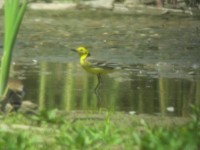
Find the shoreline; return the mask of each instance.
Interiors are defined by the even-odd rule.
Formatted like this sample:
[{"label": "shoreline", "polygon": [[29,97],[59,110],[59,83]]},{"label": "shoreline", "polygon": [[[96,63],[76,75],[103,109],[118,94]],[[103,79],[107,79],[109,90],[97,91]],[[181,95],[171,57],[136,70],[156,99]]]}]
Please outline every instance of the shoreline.
[{"label": "shoreline", "polygon": [[[168,14],[184,14],[193,16],[194,15],[199,14],[200,9],[191,10],[193,9],[187,9],[179,8],[181,9],[175,8],[167,8],[165,7],[159,8],[155,6],[151,6],[142,4],[133,5],[131,4],[119,3],[115,3],[113,2],[115,1],[111,0],[109,4],[102,5],[104,4],[100,3],[95,3],[95,5],[93,0],[92,2],[94,3],[88,3],[83,2],[79,3],[71,2],[62,2],[64,3],[59,2],[45,3],[46,2],[30,3],[28,5],[28,9],[35,10],[59,10],[71,10],[80,9],[99,10],[109,10],[116,13],[128,14],[132,13],[133,14],[157,14],[161,15]],[[0,0],[0,9],[4,8],[3,7],[3,3],[2,0]],[[95,1],[97,2],[99,0]]]}]

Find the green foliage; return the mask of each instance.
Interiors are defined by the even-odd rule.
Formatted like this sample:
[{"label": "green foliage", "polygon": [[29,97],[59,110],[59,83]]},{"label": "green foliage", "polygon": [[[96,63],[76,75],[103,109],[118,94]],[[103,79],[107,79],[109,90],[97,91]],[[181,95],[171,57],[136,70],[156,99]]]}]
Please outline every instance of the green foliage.
[{"label": "green foliage", "polygon": [[9,72],[11,60],[12,52],[16,38],[21,22],[27,6],[27,0],[23,0],[22,4],[21,2],[20,4],[20,0],[4,0],[4,21],[5,25],[4,34],[4,49],[2,58],[1,62],[0,81],[0,96],[2,96],[4,92],[7,82],[9,76]]},{"label": "green foliage", "polygon": [[[196,150],[200,147],[199,143],[200,135],[200,122],[199,118],[200,114],[200,108],[193,107],[193,112],[191,121],[187,124],[180,126],[172,126],[168,127],[164,126],[152,126],[145,122],[145,120],[141,120],[139,124],[134,124],[128,127],[126,125],[119,121],[117,125],[112,119],[111,115],[106,115],[104,119],[100,120],[92,120],[86,117],[85,120],[81,119],[70,119],[68,115],[60,117],[58,115],[58,111],[56,110],[38,113],[41,115],[36,115],[37,120],[31,119],[26,117],[22,115],[15,114],[16,116],[12,115],[7,117],[2,121],[7,124],[12,123],[11,120],[12,116],[14,123],[19,123],[19,118],[29,126],[28,130],[19,129],[11,130],[7,128],[0,128],[0,149],[36,149],[40,150],[45,149],[77,149],[98,150],[103,149],[107,150],[114,149],[123,149],[130,150],[134,149],[149,150],[160,150],[164,149],[177,150]],[[38,120],[43,123],[36,127],[34,122],[38,122]],[[28,119],[30,122],[26,123]],[[61,120],[65,120],[62,123]]]},{"label": "green foliage", "polygon": [[59,113],[57,109],[54,109],[49,111],[45,110],[41,110],[37,115],[34,116],[31,116],[31,118],[32,120],[37,122],[37,124],[47,123],[56,124],[61,124],[65,123],[66,119],[66,116],[60,115],[58,117],[58,113]]},{"label": "green foliage", "polygon": [[39,141],[37,140],[36,136],[31,136],[31,137],[30,139],[30,134],[25,133],[27,132],[22,133],[24,132],[9,133],[11,132],[6,133],[8,132],[1,132],[0,141],[0,149],[12,150],[16,150],[18,149],[23,150],[27,149],[32,150],[34,150],[34,146],[32,145],[38,144]]},{"label": "green foliage", "polygon": [[141,149],[156,150],[164,149],[183,150],[196,150],[199,148],[200,130],[200,122],[199,118],[200,114],[200,108],[199,108],[192,106],[193,109],[192,120],[190,123],[184,126],[180,127],[171,128],[155,127],[151,128],[146,126],[145,130],[146,128],[149,131],[142,135],[140,135],[132,134],[136,142],[140,145]]},{"label": "green foliage", "polygon": [[115,128],[113,124],[112,123],[111,124],[109,119],[107,119],[100,125],[97,124],[92,126],[86,126],[81,123],[74,124],[73,126],[68,126],[68,128],[62,128],[61,131],[61,133],[63,133],[56,137],[57,144],[62,146],[62,148],[65,148],[66,147],[70,149],[106,149],[106,147],[115,145],[120,144],[121,141],[122,143],[122,139],[120,137],[119,130]]}]

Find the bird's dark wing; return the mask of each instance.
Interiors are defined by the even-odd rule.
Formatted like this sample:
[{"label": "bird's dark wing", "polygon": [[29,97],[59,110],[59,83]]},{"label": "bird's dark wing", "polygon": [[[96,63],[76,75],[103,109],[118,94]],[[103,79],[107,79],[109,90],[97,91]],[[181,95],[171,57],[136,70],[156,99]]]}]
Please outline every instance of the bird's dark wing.
[{"label": "bird's dark wing", "polygon": [[120,65],[119,65],[115,63],[106,62],[106,61],[97,60],[93,58],[89,58],[91,57],[87,58],[87,60],[90,64],[90,66],[96,68],[100,68],[110,70],[117,69],[121,69]]}]

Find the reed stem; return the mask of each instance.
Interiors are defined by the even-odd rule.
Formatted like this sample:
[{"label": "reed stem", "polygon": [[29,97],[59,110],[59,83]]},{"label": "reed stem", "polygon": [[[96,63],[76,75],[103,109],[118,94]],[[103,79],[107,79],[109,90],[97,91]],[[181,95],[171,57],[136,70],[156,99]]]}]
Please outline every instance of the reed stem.
[{"label": "reed stem", "polygon": [[10,66],[11,62],[12,53],[14,45],[19,29],[22,20],[25,13],[25,11],[27,7],[27,0],[23,0],[21,3],[20,0],[4,0],[4,46],[3,55],[1,61],[0,80],[0,98],[3,95],[6,87],[9,75]]}]

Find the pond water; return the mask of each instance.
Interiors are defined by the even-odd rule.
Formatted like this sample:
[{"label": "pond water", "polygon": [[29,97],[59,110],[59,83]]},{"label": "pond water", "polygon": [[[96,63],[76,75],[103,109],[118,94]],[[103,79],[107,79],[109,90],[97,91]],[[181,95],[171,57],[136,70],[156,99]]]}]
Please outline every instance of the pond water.
[{"label": "pond water", "polygon": [[[40,108],[51,109],[57,108],[64,110],[97,110],[101,109],[140,113],[182,116],[188,115],[190,104],[200,105],[200,19],[189,16],[157,15],[153,15],[118,14],[107,11],[86,11],[82,10],[70,11],[34,11],[28,10],[24,18],[15,47],[13,57],[12,74],[23,81],[26,88],[26,98],[37,103]],[[97,76],[86,73],[79,65],[78,55],[69,50],[80,46],[86,46],[90,51],[93,57],[117,63],[130,68],[128,71],[120,71],[107,75],[103,76],[103,83],[97,95],[95,94],[94,89],[97,83]],[[3,23],[0,27],[1,54],[2,53]],[[4,20],[1,12],[0,20]]]}]

